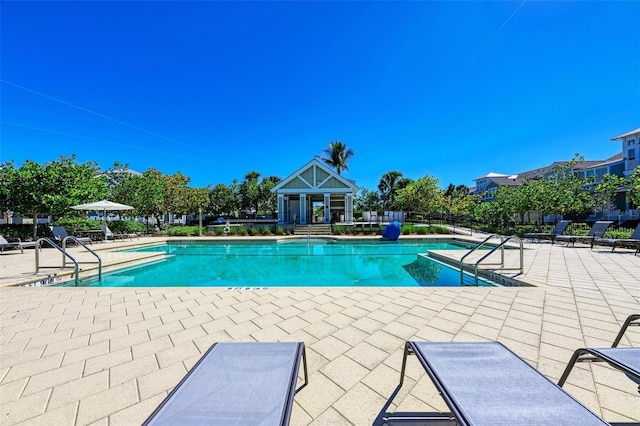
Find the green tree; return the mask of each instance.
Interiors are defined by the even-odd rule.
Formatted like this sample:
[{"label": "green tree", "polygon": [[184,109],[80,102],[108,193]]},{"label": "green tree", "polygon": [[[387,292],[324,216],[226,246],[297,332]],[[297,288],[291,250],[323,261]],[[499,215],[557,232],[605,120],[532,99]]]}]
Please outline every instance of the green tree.
[{"label": "green tree", "polygon": [[0,214],[4,214],[8,211],[14,212],[13,211],[18,204],[17,181],[19,178],[19,174],[13,161],[0,164]]},{"label": "green tree", "polygon": [[229,216],[235,214],[239,208],[238,182],[235,179],[230,186],[223,184],[219,184],[209,189],[209,211],[217,216]]},{"label": "green tree", "polygon": [[453,222],[453,218],[456,216],[468,216],[471,212],[471,206],[475,201],[475,197],[469,194],[469,188],[464,185],[455,186],[454,184],[449,184],[449,185],[442,195],[442,205],[446,214],[448,215],[450,223]]},{"label": "green tree", "polygon": [[585,160],[577,154],[573,160],[564,165],[557,167],[552,177],[555,181],[555,187],[556,193],[554,194],[557,205],[555,213],[557,213],[578,219],[586,217],[594,207],[594,202],[588,187],[593,181],[593,177],[587,178],[581,178],[575,171],[575,166]]},{"label": "green tree", "polygon": [[411,183],[411,179],[403,177],[402,173],[398,171],[390,171],[381,176],[378,186],[378,190],[379,192],[383,210],[389,211],[397,209],[396,202],[398,191],[404,188]]},{"label": "green tree", "polygon": [[627,192],[626,199],[628,203],[630,203],[637,208],[640,207],[640,167],[636,167],[629,177],[629,191]]},{"label": "green tree", "polygon": [[251,215],[257,214],[259,207],[260,194],[259,183],[260,173],[256,171],[251,171],[245,175],[244,179],[239,188],[240,204],[241,209]]},{"label": "green tree", "polygon": [[33,236],[36,237],[37,221],[38,214],[58,216],[71,211],[70,206],[97,200],[106,197],[107,189],[104,177],[97,177],[98,165],[93,162],[77,164],[74,156],[62,156],[57,160],[41,165],[28,159],[19,169],[9,169],[3,173],[3,179],[9,180],[10,188],[3,190],[8,204],[6,208],[22,215],[33,217],[34,225]]},{"label": "green tree", "polygon": [[259,209],[262,213],[274,215],[277,210],[277,194],[271,191],[281,180],[281,178],[277,176],[270,176],[266,178],[263,178],[258,187],[258,201]]},{"label": "green tree", "polygon": [[329,146],[322,151],[325,156],[320,156],[321,160],[328,165],[336,169],[336,172],[340,175],[342,170],[348,171],[348,160],[354,155],[354,151],[346,146],[346,144],[340,141],[329,142]]},{"label": "green tree", "polygon": [[188,213],[189,206],[186,202],[185,198],[188,183],[190,182],[190,178],[178,171],[172,175],[162,175],[161,179],[163,180],[164,203],[163,210],[167,212],[176,214],[179,213],[184,214]]},{"label": "green tree", "polygon": [[380,202],[379,194],[375,191],[371,191],[363,187],[359,191],[354,200],[355,210],[360,211],[376,211],[380,210],[382,206]]},{"label": "green tree", "polygon": [[614,202],[614,198],[618,189],[626,183],[626,179],[613,174],[605,174],[600,182],[594,187],[593,197],[595,205],[601,207],[601,212],[603,215],[607,205]]},{"label": "green tree", "polygon": [[402,210],[422,213],[428,215],[434,214],[438,212],[442,203],[441,201],[442,195],[441,191],[437,186],[439,179],[428,175],[408,184],[406,187],[398,191],[397,201],[399,206]]},{"label": "green tree", "polygon": [[128,173],[123,173],[118,175],[117,183],[111,189],[111,196],[117,201],[134,207],[133,214],[145,217],[147,225],[147,231],[149,221],[152,216],[159,220],[164,208],[164,188],[165,184],[164,175],[156,169],[150,168],[140,175],[136,175]]}]

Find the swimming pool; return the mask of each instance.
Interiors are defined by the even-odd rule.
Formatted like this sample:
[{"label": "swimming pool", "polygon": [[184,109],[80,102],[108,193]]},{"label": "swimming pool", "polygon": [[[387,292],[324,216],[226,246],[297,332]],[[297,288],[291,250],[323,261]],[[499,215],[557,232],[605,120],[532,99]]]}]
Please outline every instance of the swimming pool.
[{"label": "swimming pool", "polygon": [[[331,286],[460,286],[460,271],[420,255],[432,250],[467,250],[473,246],[468,243],[453,241],[409,241],[405,242],[373,241],[287,240],[283,242],[171,242],[163,245],[134,249],[139,252],[165,252],[168,256],[164,261],[103,274],[102,279],[80,279],[79,286],[125,287],[190,287],[201,286],[254,288],[288,286],[304,287]],[[483,281],[479,285],[494,285]]]}]

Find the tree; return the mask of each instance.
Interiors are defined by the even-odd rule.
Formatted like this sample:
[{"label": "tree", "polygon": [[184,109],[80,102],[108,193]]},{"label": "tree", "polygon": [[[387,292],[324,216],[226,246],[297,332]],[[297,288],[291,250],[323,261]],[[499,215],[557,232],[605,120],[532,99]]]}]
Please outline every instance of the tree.
[{"label": "tree", "polygon": [[604,214],[605,208],[608,204],[613,202],[617,190],[626,183],[625,179],[619,176],[612,174],[605,174],[600,182],[595,186],[593,196],[595,205],[601,205],[601,213]]},{"label": "tree", "polygon": [[322,151],[326,157],[320,156],[321,160],[328,165],[336,169],[336,172],[340,175],[342,170],[348,171],[348,160],[354,155],[354,151],[346,146],[346,144],[340,141],[329,142],[329,146]]},{"label": "tree", "polygon": [[627,202],[630,203],[636,207],[640,207],[640,167],[636,167],[629,177],[629,185],[630,187],[627,193],[626,198]]},{"label": "tree", "polygon": [[164,182],[163,188],[164,196],[164,203],[163,210],[169,213],[180,213],[187,214],[188,206],[185,202],[184,197],[187,186],[191,179],[178,171],[172,175],[162,175],[161,178]]},{"label": "tree", "polygon": [[471,211],[471,206],[475,201],[475,197],[469,195],[469,188],[464,185],[455,186],[454,184],[449,184],[449,185],[443,194],[442,201],[442,205],[446,213],[449,217],[449,221],[452,222],[454,216],[460,216],[469,215]]},{"label": "tree", "polygon": [[558,211],[554,212],[576,218],[580,218],[589,214],[595,204],[588,189],[588,185],[593,182],[593,176],[586,179],[579,177],[575,170],[575,166],[585,160],[577,154],[573,160],[562,166],[558,166],[554,171],[555,187],[556,192],[555,196]]},{"label": "tree", "polygon": [[397,196],[398,205],[402,210],[418,212],[429,215],[437,213],[441,205],[441,191],[437,186],[439,179],[427,175],[409,184],[404,188],[398,191],[398,198]]},{"label": "tree", "polygon": [[391,171],[384,174],[379,181],[378,188],[382,204],[383,210],[390,211],[396,209],[396,200],[398,191],[404,188],[411,183],[411,179],[405,178],[401,172],[397,171]]},{"label": "tree", "polygon": [[380,197],[376,191],[371,191],[363,187],[360,190],[358,194],[354,200],[355,209],[359,211],[377,211],[381,208]]},{"label": "tree", "polygon": [[259,210],[263,213],[270,213],[272,216],[277,210],[277,194],[271,191],[281,180],[281,178],[277,176],[270,176],[267,178],[263,178],[258,187],[258,202]]},{"label": "tree", "polygon": [[240,185],[239,189],[240,201],[240,208],[251,215],[257,214],[259,206],[259,190],[258,181],[261,174],[256,171],[251,171],[245,175],[244,181]]},{"label": "tree", "polygon": [[152,216],[159,218],[162,213],[164,206],[164,191],[165,183],[164,176],[160,171],[150,168],[140,175],[126,174],[122,174],[116,185],[111,188],[112,197],[119,202],[130,205],[136,210],[132,213],[145,217],[148,231],[149,220]]},{"label": "tree", "polygon": [[62,156],[57,160],[41,165],[28,159],[19,169],[11,169],[11,165],[7,164],[7,170],[2,172],[2,178],[7,180],[10,187],[2,190],[3,198],[7,204],[2,210],[8,209],[20,214],[33,217],[34,227],[33,234],[36,238],[37,222],[38,214],[58,216],[70,211],[71,206],[96,200],[106,197],[107,189],[104,177],[97,177],[98,165],[93,162],[77,164],[74,156]]},{"label": "tree", "polygon": [[238,185],[235,179],[230,186],[219,184],[214,187],[209,189],[209,211],[217,216],[229,216],[235,213],[239,208]]}]

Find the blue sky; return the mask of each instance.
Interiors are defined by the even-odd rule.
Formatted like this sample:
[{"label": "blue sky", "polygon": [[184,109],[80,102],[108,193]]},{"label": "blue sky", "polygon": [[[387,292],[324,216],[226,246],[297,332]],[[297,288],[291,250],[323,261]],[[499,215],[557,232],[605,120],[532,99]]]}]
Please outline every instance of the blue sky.
[{"label": "blue sky", "polygon": [[473,179],[490,172],[517,173],[581,154],[590,160],[605,159],[620,151],[620,145],[610,138],[640,127],[640,1],[518,1],[392,1],[124,2],[26,2],[2,1],[1,7],[0,161],[14,160],[19,167],[26,159],[44,162],[75,153],[79,162],[96,161],[106,170],[117,160],[141,172],[152,166],[169,175],[178,171],[192,178],[192,187],[231,182],[252,170],[285,178],[337,139],[356,151],[344,176],[369,189],[375,189],[382,174],[395,169],[414,180],[428,174],[439,179],[443,188],[450,183],[473,185]]}]

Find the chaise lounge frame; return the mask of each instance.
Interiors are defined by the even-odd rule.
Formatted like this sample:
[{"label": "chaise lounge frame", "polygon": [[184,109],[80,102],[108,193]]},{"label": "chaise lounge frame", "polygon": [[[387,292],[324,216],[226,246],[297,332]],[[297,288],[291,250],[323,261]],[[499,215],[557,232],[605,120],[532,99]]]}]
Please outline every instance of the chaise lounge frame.
[{"label": "chaise lounge frame", "polygon": [[[285,426],[289,424],[294,395],[308,384],[308,373],[305,347],[303,342],[222,342],[213,344],[142,425],[204,424],[213,425],[249,425],[253,424]],[[304,367],[304,384],[297,389],[298,374],[301,359]]]},{"label": "chaise lounge frame", "polygon": [[633,381],[638,384],[638,391],[640,394],[640,348],[621,348],[617,347],[623,336],[630,326],[640,326],[640,314],[631,314],[625,321],[614,341],[611,348],[580,348],[575,351],[570,360],[558,383],[559,386],[563,386],[576,363],[581,362],[606,362],[611,366],[623,372]]},{"label": "chaise lounge frame", "polygon": [[408,341],[405,345],[400,381],[400,387],[404,382],[407,356],[414,353],[436,387],[459,425],[492,424],[562,425],[607,425],[607,423],[499,342],[420,342]]}]

